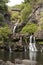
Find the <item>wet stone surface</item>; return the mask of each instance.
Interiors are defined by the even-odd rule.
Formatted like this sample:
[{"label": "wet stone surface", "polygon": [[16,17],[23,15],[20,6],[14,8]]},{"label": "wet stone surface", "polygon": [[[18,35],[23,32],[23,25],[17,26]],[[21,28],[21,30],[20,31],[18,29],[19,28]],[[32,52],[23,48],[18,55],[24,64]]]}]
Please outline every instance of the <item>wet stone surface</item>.
[{"label": "wet stone surface", "polygon": [[[36,61],[27,60],[27,59],[22,60],[18,59],[15,59],[15,63],[13,63],[10,61],[6,61],[6,62],[2,60],[0,60],[0,65],[38,65],[38,64]],[[43,65],[41,64],[39,64],[39,65]]]}]

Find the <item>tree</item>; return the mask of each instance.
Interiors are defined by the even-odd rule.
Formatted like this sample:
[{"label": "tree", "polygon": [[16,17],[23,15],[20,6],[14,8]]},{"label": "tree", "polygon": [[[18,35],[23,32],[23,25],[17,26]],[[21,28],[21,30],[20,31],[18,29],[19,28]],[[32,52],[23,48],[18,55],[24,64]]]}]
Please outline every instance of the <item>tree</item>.
[{"label": "tree", "polygon": [[9,39],[9,34],[11,34],[12,33],[8,25],[5,26],[0,28],[0,43],[2,40],[3,43]]},{"label": "tree", "polygon": [[28,17],[32,10],[32,8],[30,4],[28,3],[27,3],[24,8],[21,12],[21,21],[27,21]]},{"label": "tree", "polygon": [[19,12],[14,12],[13,14],[12,12],[11,19],[12,21],[16,21],[19,17],[17,16],[19,16]]},{"label": "tree", "polygon": [[6,4],[8,0],[0,0],[0,13],[3,13],[7,11],[7,7]]},{"label": "tree", "polygon": [[43,0],[24,0],[25,3],[27,3],[27,2],[32,4],[30,5],[38,3],[42,3],[43,1]]},{"label": "tree", "polygon": [[7,0],[0,0],[0,40],[4,41],[2,40],[4,40],[5,37],[5,39],[9,37],[8,35],[12,32],[11,31],[8,25],[8,23],[7,25],[5,19],[4,14],[8,13],[8,9],[6,3],[9,1]]},{"label": "tree", "polygon": [[8,1],[9,0],[0,0],[0,25],[3,25],[5,20],[4,14],[8,13],[8,8],[6,4]]},{"label": "tree", "polygon": [[24,0],[25,3],[30,2],[30,0]]}]

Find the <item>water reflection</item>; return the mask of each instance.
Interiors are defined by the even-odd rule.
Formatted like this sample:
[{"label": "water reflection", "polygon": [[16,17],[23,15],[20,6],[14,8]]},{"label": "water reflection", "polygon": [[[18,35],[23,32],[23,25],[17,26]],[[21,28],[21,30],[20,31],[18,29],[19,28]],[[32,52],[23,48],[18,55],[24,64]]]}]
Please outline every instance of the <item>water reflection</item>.
[{"label": "water reflection", "polygon": [[43,65],[43,53],[37,52],[38,53],[34,52],[28,52],[30,51],[22,52],[11,52],[11,53],[7,51],[1,51],[0,49],[0,59],[4,60],[5,61],[10,61],[15,62],[15,59],[25,59],[34,60],[38,62],[39,64],[37,65],[42,64]]},{"label": "water reflection", "polygon": [[35,60],[36,62],[36,58],[37,54],[38,53],[34,52],[29,51],[29,59],[31,60]]}]

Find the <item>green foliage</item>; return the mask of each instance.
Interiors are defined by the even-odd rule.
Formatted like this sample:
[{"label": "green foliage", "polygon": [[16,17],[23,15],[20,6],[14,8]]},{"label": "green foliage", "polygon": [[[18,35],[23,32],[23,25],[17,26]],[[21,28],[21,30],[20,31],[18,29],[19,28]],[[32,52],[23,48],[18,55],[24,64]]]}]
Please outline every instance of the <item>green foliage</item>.
[{"label": "green foliage", "polygon": [[6,3],[9,1],[7,0],[0,0],[0,26],[3,26],[5,23],[5,19],[4,14],[7,14],[8,13],[8,9]]},{"label": "green foliage", "polygon": [[25,3],[22,3],[22,4],[14,6],[13,8],[16,9],[20,9],[20,10],[24,9],[25,5]]},{"label": "green foliage", "polygon": [[[21,22],[21,12],[17,11],[13,11],[11,15],[11,20],[14,21],[17,19],[19,19]],[[13,8],[12,6],[12,9],[16,9],[22,11],[24,9],[25,5],[25,3],[22,3],[22,4],[14,6]]]},{"label": "green foliage", "polygon": [[43,0],[24,0],[25,3],[29,2],[30,3],[35,3],[40,1],[41,2]]},{"label": "green foliage", "polygon": [[23,4],[17,5],[11,8],[20,10],[22,11],[18,12],[17,11],[12,13],[11,20],[14,20],[18,18],[21,20],[19,21],[26,21],[27,20],[30,13],[31,13],[32,9],[31,5],[28,3],[24,4],[26,3],[21,3]]},{"label": "green foliage", "polygon": [[4,25],[6,26],[0,28],[0,44],[3,45],[5,41],[6,43],[7,41],[11,39],[9,39],[9,34],[11,34],[12,33],[8,25]]},{"label": "green foliage", "polygon": [[41,30],[43,30],[43,22],[41,25]]},{"label": "green foliage", "polygon": [[0,2],[8,3],[7,2],[9,1],[7,0],[0,0]]},{"label": "green foliage", "polygon": [[0,12],[3,13],[7,11],[7,7],[5,3],[6,0],[0,0]]},{"label": "green foliage", "polygon": [[4,17],[0,12],[0,26],[3,26],[4,24]]},{"label": "green foliage", "polygon": [[2,0],[6,3],[8,3],[9,0]]},{"label": "green foliage", "polygon": [[37,43],[42,44],[43,44],[43,41],[41,41]]},{"label": "green foliage", "polygon": [[32,6],[33,7],[37,6],[37,4],[43,3],[43,0],[24,0],[24,3],[30,3]]},{"label": "green foliage", "polygon": [[2,14],[0,12],[0,22],[3,22],[4,18]]},{"label": "green foliage", "polygon": [[24,0],[25,3],[30,2],[30,0]]},{"label": "green foliage", "polygon": [[11,31],[8,26],[3,26],[5,27],[1,27],[0,30],[0,36],[2,37],[6,37],[7,39],[8,35],[12,32]]},{"label": "green foliage", "polygon": [[24,8],[21,12],[21,20],[23,21],[27,21],[28,17],[32,10],[31,5],[28,3],[27,3]]},{"label": "green foliage", "polygon": [[24,27],[23,28],[21,32],[24,33],[33,33],[37,31],[38,26],[36,24],[32,23],[29,24]]},{"label": "green foliage", "polygon": [[11,19],[12,20],[14,20],[19,18],[18,15],[19,17],[19,12],[14,12],[13,14],[12,12]]},{"label": "green foliage", "polygon": [[38,1],[36,0],[24,0],[25,3],[29,2],[27,3],[34,3]]},{"label": "green foliage", "polygon": [[0,0],[0,43],[1,45],[4,41],[5,39],[7,42],[8,37],[9,39],[9,34],[12,33],[8,25],[9,24],[6,24],[4,16],[4,14],[8,13],[8,9],[6,3],[9,1],[7,0]]}]

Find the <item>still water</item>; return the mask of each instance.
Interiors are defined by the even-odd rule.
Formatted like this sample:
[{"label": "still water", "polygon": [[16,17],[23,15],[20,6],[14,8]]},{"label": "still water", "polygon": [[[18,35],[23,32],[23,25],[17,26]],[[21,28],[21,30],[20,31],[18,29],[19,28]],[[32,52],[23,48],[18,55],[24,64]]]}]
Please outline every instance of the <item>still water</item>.
[{"label": "still water", "polygon": [[28,52],[30,51],[24,52],[12,52],[4,51],[0,50],[0,59],[4,60],[5,61],[11,61],[12,62],[16,59],[25,59],[34,60],[38,62],[39,64],[37,65],[41,64],[39,65],[43,65],[43,53],[37,52],[38,53],[34,52]]}]

